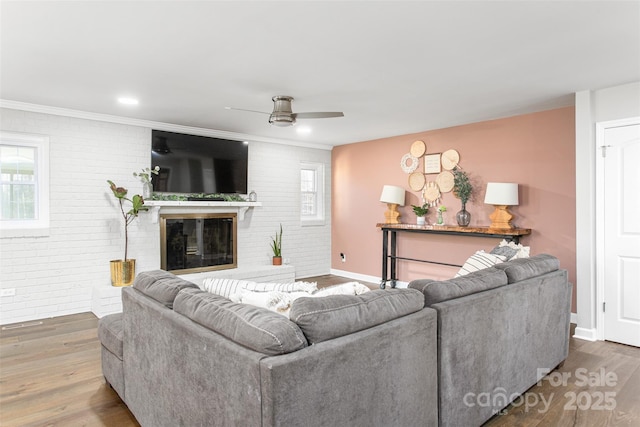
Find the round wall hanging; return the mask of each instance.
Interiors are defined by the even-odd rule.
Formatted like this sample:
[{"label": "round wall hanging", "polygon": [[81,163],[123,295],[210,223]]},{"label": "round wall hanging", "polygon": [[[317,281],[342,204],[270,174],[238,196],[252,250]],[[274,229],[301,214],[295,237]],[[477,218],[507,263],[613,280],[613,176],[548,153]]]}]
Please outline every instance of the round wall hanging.
[{"label": "round wall hanging", "polygon": [[426,150],[426,146],[423,140],[416,140],[416,141],[412,143],[410,150],[410,154],[418,158],[424,155]]},{"label": "round wall hanging", "polygon": [[411,173],[415,171],[417,169],[419,161],[417,157],[413,156],[411,153],[407,153],[402,157],[401,162],[401,166],[402,170],[406,173]]},{"label": "round wall hanging", "polygon": [[448,170],[452,170],[458,164],[460,157],[458,151],[451,149],[444,152],[441,157],[441,163],[444,169]]},{"label": "round wall hanging", "polygon": [[439,188],[442,193],[450,192],[454,186],[454,175],[450,171],[446,170],[440,173],[437,177],[436,182]]},{"label": "round wall hanging", "polygon": [[424,174],[420,172],[414,172],[409,175],[409,184],[410,188],[414,191],[421,191],[425,185],[426,179]]},{"label": "round wall hanging", "polygon": [[431,181],[426,184],[426,185],[424,189],[423,196],[425,200],[426,201],[432,204],[436,202],[439,199],[440,195],[440,191],[438,187],[435,182]]}]

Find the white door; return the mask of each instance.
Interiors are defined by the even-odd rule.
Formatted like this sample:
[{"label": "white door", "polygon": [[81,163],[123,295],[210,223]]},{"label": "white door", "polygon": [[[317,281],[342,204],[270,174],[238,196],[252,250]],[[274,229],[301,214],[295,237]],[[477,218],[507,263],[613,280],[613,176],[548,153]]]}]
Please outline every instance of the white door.
[{"label": "white door", "polygon": [[604,240],[604,339],[640,347],[640,124],[633,125],[616,127],[605,129],[604,140]]}]

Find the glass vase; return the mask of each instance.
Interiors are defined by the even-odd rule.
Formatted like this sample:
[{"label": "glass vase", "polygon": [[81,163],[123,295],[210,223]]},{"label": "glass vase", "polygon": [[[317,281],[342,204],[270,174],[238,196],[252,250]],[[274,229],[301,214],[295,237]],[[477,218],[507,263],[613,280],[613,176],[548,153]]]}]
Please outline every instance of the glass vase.
[{"label": "glass vase", "polygon": [[437,223],[438,225],[442,225],[444,224],[442,211],[438,211],[437,219]]},{"label": "glass vase", "polygon": [[465,210],[465,204],[462,205],[462,210],[459,211],[456,215],[456,219],[459,226],[465,227],[469,225],[471,216],[469,212]]},{"label": "glass vase", "polygon": [[150,200],[152,196],[153,191],[153,187],[151,182],[144,182],[143,185],[142,191],[142,195],[143,199],[148,200]]}]

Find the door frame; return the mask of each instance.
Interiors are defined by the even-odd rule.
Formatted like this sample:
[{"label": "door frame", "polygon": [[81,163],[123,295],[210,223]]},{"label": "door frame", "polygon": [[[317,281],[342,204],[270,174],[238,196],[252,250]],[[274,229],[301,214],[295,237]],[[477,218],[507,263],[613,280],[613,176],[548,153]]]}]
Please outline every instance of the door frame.
[{"label": "door frame", "polygon": [[596,319],[596,339],[600,340],[604,340],[605,324],[605,317],[602,308],[604,301],[605,289],[604,270],[605,262],[604,239],[605,223],[604,219],[605,215],[604,193],[605,189],[604,182],[604,158],[601,153],[601,147],[605,145],[605,130],[613,128],[634,125],[640,125],[640,117],[633,117],[631,118],[600,122],[595,124],[596,142],[595,146],[596,154],[595,199],[596,255],[596,305],[595,309]]}]

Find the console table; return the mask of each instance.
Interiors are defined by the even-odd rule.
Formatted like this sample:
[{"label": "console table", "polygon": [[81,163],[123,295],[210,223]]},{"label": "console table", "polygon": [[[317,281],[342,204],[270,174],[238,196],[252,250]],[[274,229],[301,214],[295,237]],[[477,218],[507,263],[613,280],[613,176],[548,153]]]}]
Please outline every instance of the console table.
[{"label": "console table", "polygon": [[[397,256],[397,232],[408,232],[428,234],[438,234],[481,237],[489,237],[502,238],[519,244],[520,237],[531,234],[531,229],[525,229],[517,228],[505,230],[492,229],[488,227],[471,227],[405,224],[391,224],[379,223],[375,225],[383,231],[382,254],[382,273],[380,286],[383,290],[387,282],[391,282],[391,287],[395,288],[397,280],[397,260],[404,260],[459,267],[461,265],[425,260]],[[388,277],[388,269],[390,263],[390,277]]]}]

